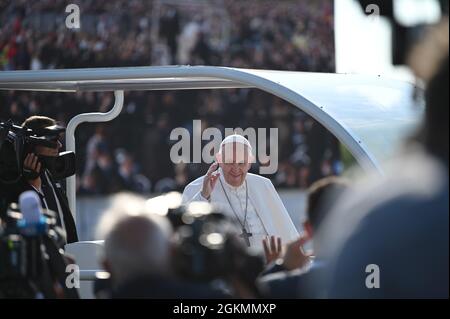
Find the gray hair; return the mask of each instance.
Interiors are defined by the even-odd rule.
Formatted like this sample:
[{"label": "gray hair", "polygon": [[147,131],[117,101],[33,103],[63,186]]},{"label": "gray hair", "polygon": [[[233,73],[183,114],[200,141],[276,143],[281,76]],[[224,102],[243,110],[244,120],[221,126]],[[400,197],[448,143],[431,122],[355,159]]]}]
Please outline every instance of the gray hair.
[{"label": "gray hair", "polygon": [[131,195],[121,195],[120,200],[116,200],[112,207],[102,218],[99,229],[98,234],[105,239],[104,246],[104,254],[103,258],[107,261],[111,271],[114,284],[119,284],[133,277],[151,274],[161,274],[167,272],[169,267],[171,227],[168,221],[165,217],[159,216],[146,210],[144,199]]}]

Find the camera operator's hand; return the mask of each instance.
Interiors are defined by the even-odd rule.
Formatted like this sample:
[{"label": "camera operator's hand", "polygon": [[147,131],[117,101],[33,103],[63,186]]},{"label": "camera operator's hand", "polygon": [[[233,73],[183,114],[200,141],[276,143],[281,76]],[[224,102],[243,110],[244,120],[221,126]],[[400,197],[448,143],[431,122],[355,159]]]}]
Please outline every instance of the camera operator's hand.
[{"label": "camera operator's hand", "polygon": [[281,257],[282,251],[282,244],[281,237],[271,236],[270,239],[263,239],[263,246],[265,254],[266,259],[266,263],[269,264],[274,261]]},{"label": "camera operator's hand", "polygon": [[201,191],[201,195],[206,199],[209,200],[210,198],[211,193],[215,186],[220,175],[220,173],[216,171],[218,168],[219,163],[215,162],[210,167],[207,172],[203,181],[203,186]]},{"label": "camera operator's hand", "polygon": [[[41,164],[38,160],[38,156],[32,153],[31,153],[26,156],[26,157],[24,161],[24,169],[29,170],[32,172],[39,174],[41,170]],[[39,190],[41,189],[41,179],[39,175],[38,176],[38,177],[34,179],[29,179],[28,182],[29,184]]]}]

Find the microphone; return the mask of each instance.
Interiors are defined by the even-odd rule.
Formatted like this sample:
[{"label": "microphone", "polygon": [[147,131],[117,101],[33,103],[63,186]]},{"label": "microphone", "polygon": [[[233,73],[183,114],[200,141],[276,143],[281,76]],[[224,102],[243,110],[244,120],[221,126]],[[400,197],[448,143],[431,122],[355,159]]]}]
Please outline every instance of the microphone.
[{"label": "microphone", "polygon": [[32,191],[27,191],[22,193],[19,197],[19,205],[22,215],[22,219],[17,223],[21,233],[25,236],[37,236],[46,233],[46,221],[44,216],[42,210],[40,199],[36,192]]}]

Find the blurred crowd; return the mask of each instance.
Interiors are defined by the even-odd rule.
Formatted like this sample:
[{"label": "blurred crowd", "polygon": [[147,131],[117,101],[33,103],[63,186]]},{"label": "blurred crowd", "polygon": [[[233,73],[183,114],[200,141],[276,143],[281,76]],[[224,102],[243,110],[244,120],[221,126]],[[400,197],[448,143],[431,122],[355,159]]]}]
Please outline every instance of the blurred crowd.
[{"label": "blurred crowd", "polygon": [[[83,1],[79,3],[81,14],[81,30],[68,30],[65,25],[65,1],[0,1],[0,69],[13,70],[94,67],[165,65],[176,64],[209,65],[303,71],[334,72],[333,1],[279,1],[275,7],[271,1],[245,1],[227,0],[218,2],[180,2],[174,5],[167,5],[162,1]],[[174,142],[169,140],[171,129],[183,126],[192,132],[192,119],[201,119],[203,127],[234,128],[279,128],[279,171],[270,177],[276,187],[306,187],[321,177],[341,173],[342,167],[338,141],[319,124],[284,101],[260,91],[245,89],[234,90],[175,92],[128,92],[125,96],[124,110],[117,120],[106,124],[84,125],[77,131],[78,191],[86,195],[107,194],[123,190],[145,193],[181,190],[188,182],[204,173],[207,168],[201,165],[173,164],[169,157],[170,148]],[[0,120],[12,119],[19,124],[30,115],[43,114],[51,117],[66,125],[75,114],[92,111],[107,111],[115,101],[110,93],[44,93],[11,91],[0,93]]]}]

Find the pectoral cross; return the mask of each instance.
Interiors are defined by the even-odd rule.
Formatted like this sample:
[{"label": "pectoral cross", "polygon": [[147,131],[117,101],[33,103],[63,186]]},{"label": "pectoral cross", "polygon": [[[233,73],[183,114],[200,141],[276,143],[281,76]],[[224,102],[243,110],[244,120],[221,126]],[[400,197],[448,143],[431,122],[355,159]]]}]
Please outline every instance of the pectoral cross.
[{"label": "pectoral cross", "polygon": [[252,237],[252,233],[248,232],[245,227],[242,230],[242,234],[240,234],[240,237],[244,238],[245,241],[248,247],[250,247],[250,242],[249,237]]}]

